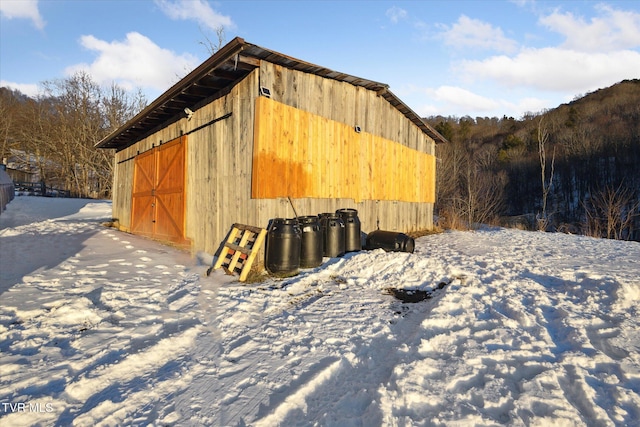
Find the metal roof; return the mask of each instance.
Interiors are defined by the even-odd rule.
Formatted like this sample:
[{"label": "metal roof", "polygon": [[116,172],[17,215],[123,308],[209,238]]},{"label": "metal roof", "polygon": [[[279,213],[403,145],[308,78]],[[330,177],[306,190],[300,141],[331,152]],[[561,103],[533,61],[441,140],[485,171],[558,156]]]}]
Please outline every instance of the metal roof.
[{"label": "metal roof", "polygon": [[150,104],[133,118],[99,142],[95,147],[121,150],[146,137],[173,120],[177,120],[186,107],[192,107],[207,99],[223,93],[245,77],[260,64],[260,59],[288,68],[348,83],[375,91],[423,131],[437,142],[446,142],[445,138],[436,131],[390,91],[388,85],[339,72],[287,56],[244,41],[242,38],[236,37]]}]

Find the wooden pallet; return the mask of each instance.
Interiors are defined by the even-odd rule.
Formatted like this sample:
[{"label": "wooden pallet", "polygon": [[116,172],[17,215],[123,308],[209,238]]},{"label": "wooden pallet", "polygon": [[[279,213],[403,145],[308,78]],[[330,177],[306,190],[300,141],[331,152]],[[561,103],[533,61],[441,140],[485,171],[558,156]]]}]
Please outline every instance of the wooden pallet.
[{"label": "wooden pallet", "polygon": [[215,264],[207,270],[207,277],[213,269],[223,268],[229,274],[240,273],[239,281],[245,281],[249,273],[252,264],[259,251],[267,233],[267,229],[241,224],[234,224]]}]

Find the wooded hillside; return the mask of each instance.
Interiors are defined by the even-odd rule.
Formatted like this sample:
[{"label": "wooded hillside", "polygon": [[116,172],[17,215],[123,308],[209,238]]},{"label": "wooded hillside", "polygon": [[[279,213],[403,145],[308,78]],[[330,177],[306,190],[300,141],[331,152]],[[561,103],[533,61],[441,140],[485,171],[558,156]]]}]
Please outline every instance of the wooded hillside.
[{"label": "wooded hillside", "polygon": [[97,142],[124,123],[145,106],[146,100],[142,94],[132,95],[116,84],[104,90],[88,74],[79,73],[71,77],[43,83],[43,94],[35,99],[4,87],[0,88],[0,156],[13,166],[30,174],[38,181],[44,182],[48,186],[67,191],[78,197],[111,197],[113,161],[113,151],[94,148]]},{"label": "wooded hillside", "polygon": [[640,195],[640,79],[623,81],[611,87],[593,92],[554,109],[537,114],[529,114],[519,120],[512,118],[431,117],[426,119],[452,143],[438,145],[438,199],[436,204],[441,220],[449,226],[466,226],[481,222],[516,222],[528,228],[566,231],[611,238],[640,240],[640,217],[638,209]]}]

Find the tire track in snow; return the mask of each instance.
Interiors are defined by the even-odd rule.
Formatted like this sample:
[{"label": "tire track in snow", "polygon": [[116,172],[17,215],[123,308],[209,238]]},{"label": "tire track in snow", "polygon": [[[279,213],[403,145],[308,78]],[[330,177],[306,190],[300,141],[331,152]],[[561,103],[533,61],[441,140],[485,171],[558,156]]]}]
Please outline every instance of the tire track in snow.
[{"label": "tire track in snow", "polygon": [[183,333],[169,338],[162,339],[158,343],[142,352],[129,355],[118,363],[106,367],[95,376],[82,378],[67,385],[64,392],[72,401],[83,402],[98,394],[108,386],[114,384],[132,381],[134,378],[147,377],[169,361],[176,359],[191,349],[200,330],[200,327],[192,327]]},{"label": "tire track in snow", "polygon": [[344,359],[335,361],[321,371],[310,380],[303,383],[303,385],[294,392],[286,395],[283,402],[280,404],[271,412],[266,416],[257,420],[252,423],[255,427],[269,427],[277,425],[291,425],[286,421],[291,412],[299,410],[307,413],[307,400],[325,383],[333,377],[344,368]]},{"label": "tire track in snow", "polygon": [[[276,401],[283,401],[289,390],[304,386],[304,381],[309,380],[338,359],[325,351],[310,351],[314,344],[310,335],[306,334],[293,344],[280,341],[283,325],[292,326],[291,316],[298,311],[309,307],[323,299],[317,290],[317,283],[304,285],[294,290],[281,287],[257,288],[240,287],[232,285],[213,290],[204,282],[201,293],[198,297],[200,315],[206,319],[208,333],[200,337],[194,360],[202,364],[201,374],[195,378],[187,393],[178,397],[179,419],[192,422],[197,419],[200,425],[235,425],[245,423]],[[213,402],[203,402],[201,396],[218,389],[225,389],[226,393],[220,400]],[[269,304],[265,305],[265,294],[269,294]],[[280,366],[275,371],[270,366]]]},{"label": "tire track in snow", "polygon": [[[263,420],[278,421],[275,425],[302,426],[313,424],[322,425],[336,425],[354,420],[365,425],[382,425],[383,415],[380,405],[378,387],[388,383],[396,366],[403,361],[407,352],[406,343],[412,343],[423,319],[427,316],[446,290],[441,290],[430,300],[415,304],[391,325],[374,336],[372,340],[356,340],[346,352],[342,349],[340,359],[318,374],[319,381],[312,380],[299,389],[290,390],[292,397],[271,409],[269,415],[257,422],[261,426]],[[380,296],[382,300],[391,301],[393,297]]]},{"label": "tire track in snow", "polygon": [[[285,363],[291,372],[283,376],[267,375],[260,379],[265,388],[262,393],[258,420],[281,420],[283,425],[306,425],[314,420],[318,421],[334,409],[345,414],[344,420],[354,416],[378,421],[382,418],[370,404],[376,390],[361,391],[364,378],[374,377],[374,384],[381,384],[392,374],[394,363],[389,366],[386,360],[394,358],[391,354],[402,341],[409,339],[419,328],[422,317],[412,319],[411,313],[405,312],[406,317],[399,320],[393,315],[394,297],[382,294],[382,289],[370,287],[360,270],[370,268],[372,253],[363,256],[353,255],[314,274],[292,280],[285,292],[293,291],[289,298],[277,304],[276,289],[270,290],[268,312],[270,316],[261,323],[251,325],[245,333],[251,334],[274,322],[287,320],[286,331],[301,338],[294,340],[289,336],[283,339],[298,342],[299,347],[286,349],[284,354],[292,350],[301,361],[294,364]],[[391,283],[396,279],[406,260],[397,261],[394,256],[380,252],[372,255],[381,262],[376,274]],[[251,399],[232,411],[239,415],[222,420],[228,424],[250,421],[257,401]],[[425,274],[424,266],[411,264],[412,270],[419,279],[410,285],[430,283]],[[322,288],[323,298],[319,298],[306,290],[305,284],[310,285],[309,280],[316,281],[315,285]],[[423,311],[437,302],[436,298],[422,304],[415,304],[414,310]],[[383,312],[386,319],[402,325],[391,330],[380,316]],[[337,360],[329,367],[322,367],[332,357]],[[325,341],[321,337],[326,333],[330,338]],[[339,294],[337,299],[330,298],[334,293]],[[287,303],[293,303],[296,307],[287,307]],[[372,307],[378,307],[374,312],[368,312]],[[303,346],[308,346],[307,350],[299,351]],[[246,388],[242,393],[248,398]],[[282,396],[296,396],[290,399]]]}]

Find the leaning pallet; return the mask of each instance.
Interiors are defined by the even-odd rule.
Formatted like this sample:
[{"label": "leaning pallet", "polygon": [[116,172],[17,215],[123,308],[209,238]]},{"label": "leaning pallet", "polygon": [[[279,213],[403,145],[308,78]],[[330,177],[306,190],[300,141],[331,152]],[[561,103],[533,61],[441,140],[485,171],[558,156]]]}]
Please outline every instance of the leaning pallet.
[{"label": "leaning pallet", "polygon": [[259,251],[260,247],[266,236],[267,230],[262,228],[237,223],[232,226],[228,237],[215,264],[207,270],[207,277],[213,269],[223,268],[229,274],[240,273],[239,281],[245,281],[249,273],[252,264]]}]

